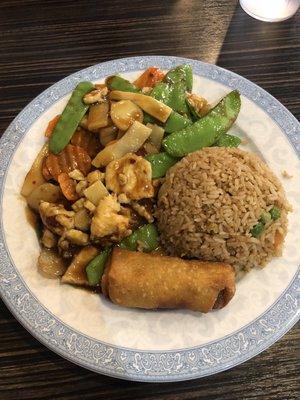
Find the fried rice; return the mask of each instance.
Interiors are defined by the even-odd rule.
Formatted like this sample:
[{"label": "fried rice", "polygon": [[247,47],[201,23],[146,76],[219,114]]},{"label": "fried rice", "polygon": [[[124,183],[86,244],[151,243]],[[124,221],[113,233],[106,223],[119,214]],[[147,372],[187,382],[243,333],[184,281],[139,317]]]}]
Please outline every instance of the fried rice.
[{"label": "fried rice", "polygon": [[[189,154],[168,171],[165,181],[160,189],[156,214],[162,244],[168,254],[189,258],[197,258],[202,260],[227,262],[233,265],[237,272],[250,269],[256,266],[264,266],[272,257],[281,255],[283,244],[287,231],[287,215],[291,208],[287,200],[281,183],[266,164],[257,155],[238,149],[233,148],[211,147]],[[281,212],[279,219],[269,221],[264,227],[262,234],[258,237],[253,237],[251,231],[261,218],[262,213],[270,211],[275,205]]]}]

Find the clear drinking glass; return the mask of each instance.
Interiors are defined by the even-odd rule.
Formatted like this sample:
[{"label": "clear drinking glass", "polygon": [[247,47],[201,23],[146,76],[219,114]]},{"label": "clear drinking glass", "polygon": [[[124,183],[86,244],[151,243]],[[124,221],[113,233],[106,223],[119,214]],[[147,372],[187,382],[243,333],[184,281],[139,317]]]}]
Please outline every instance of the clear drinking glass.
[{"label": "clear drinking glass", "polygon": [[244,11],[248,14],[254,18],[264,21],[269,22],[276,22],[285,20],[293,16],[297,11],[300,5],[300,0],[240,0],[240,4]]}]

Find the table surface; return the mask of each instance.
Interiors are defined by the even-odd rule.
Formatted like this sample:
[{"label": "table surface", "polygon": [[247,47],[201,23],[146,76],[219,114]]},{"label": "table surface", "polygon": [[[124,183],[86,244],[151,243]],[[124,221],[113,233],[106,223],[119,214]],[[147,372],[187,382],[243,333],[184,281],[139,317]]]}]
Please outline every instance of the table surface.
[{"label": "table surface", "polygon": [[[300,113],[299,56],[300,39],[299,35],[300,13],[288,21],[270,24],[254,20],[245,14],[235,1],[212,1],[190,0],[153,1],[133,0],[72,1],[0,0],[0,39],[1,43],[0,76],[0,132],[2,132],[25,105],[47,87],[64,77],[87,66],[111,59],[137,55],[174,55],[193,58],[219,65],[240,74],[261,86],[277,98],[298,118]],[[300,329],[295,327],[273,346],[253,359],[231,370],[206,378],[184,382],[164,384],[133,383],[98,375],[76,366],[54,354],[32,337],[14,318],[0,301],[0,399],[151,399],[175,400],[192,399],[237,399],[241,400],[252,399],[300,399],[299,369],[300,365],[299,349]]]}]

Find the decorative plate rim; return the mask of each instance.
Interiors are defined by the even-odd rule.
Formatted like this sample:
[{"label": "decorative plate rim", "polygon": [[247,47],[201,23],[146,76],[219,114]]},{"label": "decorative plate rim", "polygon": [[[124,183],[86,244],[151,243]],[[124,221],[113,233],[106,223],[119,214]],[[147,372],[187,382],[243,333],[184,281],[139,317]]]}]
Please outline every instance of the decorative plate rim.
[{"label": "decorative plate rim", "polygon": [[[233,367],[253,357],[273,344],[282,336],[298,321],[300,314],[300,267],[295,274],[288,287],[264,313],[238,330],[217,340],[195,347],[184,349],[163,351],[135,350],[107,344],[83,334],[63,323],[42,305],[31,292],[13,264],[6,244],[1,214],[0,249],[0,293],[4,302],[19,322],[37,339],[54,352],[74,363],[96,372],[122,379],[150,382],[163,382],[178,381],[198,378],[214,374]],[[81,80],[95,80],[117,72],[128,72],[145,68],[151,65],[158,65],[166,70],[181,63],[191,64],[195,74],[211,79],[230,87],[239,89],[242,94],[259,106],[277,123],[290,142],[299,158],[300,155],[300,125],[296,118],[277,100],[259,86],[232,72],[217,66],[186,58],[163,56],[140,56],[114,60],[95,65],[77,72],[54,84],[39,95],[22,110],[5,131],[0,141],[0,194],[2,202],[7,170],[18,146],[34,121],[59,99],[71,91],[75,84]]]}]

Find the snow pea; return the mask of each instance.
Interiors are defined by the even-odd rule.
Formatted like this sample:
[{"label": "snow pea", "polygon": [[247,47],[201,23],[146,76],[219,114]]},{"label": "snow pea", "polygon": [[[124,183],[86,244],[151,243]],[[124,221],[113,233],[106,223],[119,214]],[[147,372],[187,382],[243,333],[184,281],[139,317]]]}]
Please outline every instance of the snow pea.
[{"label": "snow pea", "polygon": [[152,154],[145,157],[150,163],[152,168],[152,179],[154,179],[164,177],[169,168],[171,168],[178,160],[178,159],[171,156],[167,153],[165,152],[161,152],[163,153]]},{"label": "snow pea", "polygon": [[98,255],[91,261],[89,263],[86,268],[86,272],[89,284],[92,286],[95,286],[100,283],[101,278],[104,272],[105,266],[106,263],[111,252],[111,248],[107,247]]},{"label": "snow pea", "polygon": [[189,112],[188,107],[186,103],[186,85],[184,81],[180,81],[173,84],[169,84],[165,82],[161,82],[156,85],[151,91],[150,96],[155,98],[157,100],[162,102],[170,107],[175,111],[181,114],[186,114]]},{"label": "snow pea", "polygon": [[238,137],[233,135],[225,134],[223,134],[217,141],[215,144],[216,146],[221,147],[237,147],[240,145],[241,141],[242,140]]},{"label": "snow pea", "polygon": [[206,115],[191,125],[177,132],[172,133],[163,140],[163,147],[169,154],[175,157],[181,157],[204,147],[212,146],[221,136],[227,132],[237,118],[241,105],[239,92],[236,90],[231,92],[227,95]]},{"label": "snow pea", "polygon": [[132,251],[136,251],[139,245],[141,247],[143,252],[149,252],[153,251],[157,248],[159,243],[158,238],[158,233],[156,228],[154,224],[147,224],[142,226],[135,231],[129,236],[125,238],[121,241],[119,246],[124,249]]},{"label": "snow pea", "polygon": [[170,94],[168,106],[170,106],[174,111],[179,113],[180,114],[189,114],[189,111],[188,106],[186,102],[186,83],[182,81],[179,82],[170,86]]},{"label": "snow pea", "polygon": [[170,114],[170,115],[164,127],[166,133],[171,133],[182,130],[183,129],[192,124],[192,122],[189,118],[185,117],[174,111]]},{"label": "snow pea", "polygon": [[140,89],[138,88],[133,84],[127,80],[117,75],[115,75],[106,79],[106,83],[107,87],[111,90],[118,90],[128,92],[140,92]]},{"label": "snow pea", "polygon": [[171,91],[170,89],[170,85],[164,82],[160,82],[154,86],[149,95],[159,101],[163,102],[164,104],[169,105]]},{"label": "snow pea", "polygon": [[170,84],[177,84],[180,82],[184,82],[186,87],[187,92],[192,90],[193,82],[193,75],[191,66],[187,64],[183,64],[185,65],[180,65],[170,70],[166,75],[164,79],[164,82],[166,82]]},{"label": "snow pea", "polygon": [[73,92],[60,117],[58,122],[55,127],[49,141],[49,148],[52,153],[57,154],[64,149],[69,142],[80,122],[87,110],[89,106],[83,103],[82,99],[85,94],[92,90],[94,86],[91,82],[80,82],[76,87]]}]

